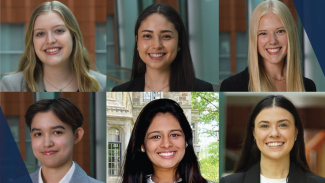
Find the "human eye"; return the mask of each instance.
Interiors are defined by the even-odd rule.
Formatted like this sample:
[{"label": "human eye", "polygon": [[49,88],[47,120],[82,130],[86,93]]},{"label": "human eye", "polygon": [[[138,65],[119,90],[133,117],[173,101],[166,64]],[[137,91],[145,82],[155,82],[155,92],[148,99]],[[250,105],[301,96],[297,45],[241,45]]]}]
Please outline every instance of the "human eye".
[{"label": "human eye", "polygon": [[40,132],[37,132],[33,134],[34,137],[38,137],[42,135]]},{"label": "human eye", "polygon": [[55,33],[61,34],[65,32],[65,30],[63,29],[58,29],[54,31],[57,32]]},{"label": "human eye", "polygon": [[164,39],[169,39],[173,36],[166,34],[161,37]]},{"label": "human eye", "polygon": [[286,127],[289,126],[285,123],[283,123],[278,126],[282,127]]},{"label": "human eye", "polygon": [[158,135],[153,135],[148,138],[150,139],[158,139],[162,138]]},{"label": "human eye", "polygon": [[283,29],[279,30],[278,29],[277,33],[281,33],[279,34],[284,33],[287,32]]},{"label": "human eye", "polygon": [[36,32],[35,36],[37,37],[41,37],[42,36],[46,34],[43,32]]},{"label": "human eye", "polygon": [[265,32],[261,32],[257,35],[262,36],[267,35],[267,33]]},{"label": "human eye", "polygon": [[59,135],[63,133],[62,131],[54,131],[53,134],[55,135]]},{"label": "human eye", "polygon": [[259,126],[262,128],[266,128],[270,127],[266,124],[263,124]]},{"label": "human eye", "polygon": [[152,38],[151,37],[151,35],[149,34],[144,34],[142,37],[146,39]]}]

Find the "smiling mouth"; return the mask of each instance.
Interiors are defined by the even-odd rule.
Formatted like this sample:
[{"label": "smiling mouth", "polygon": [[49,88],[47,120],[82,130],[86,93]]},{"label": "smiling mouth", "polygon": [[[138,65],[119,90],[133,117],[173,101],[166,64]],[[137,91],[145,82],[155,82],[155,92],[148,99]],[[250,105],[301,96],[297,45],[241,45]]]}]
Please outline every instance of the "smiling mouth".
[{"label": "smiling mouth", "polygon": [[269,142],[271,143],[266,143],[267,146],[272,147],[279,147],[285,144],[283,143],[285,142]]},{"label": "smiling mouth", "polygon": [[271,49],[266,49],[268,52],[272,54],[277,53],[283,48],[281,47],[277,48]]},{"label": "smiling mouth", "polygon": [[159,58],[165,55],[167,53],[154,54],[150,54],[149,52],[149,56],[153,58]]},{"label": "smiling mouth", "polygon": [[44,155],[52,155],[56,153],[58,151],[45,151],[41,153]]},{"label": "smiling mouth", "polygon": [[48,53],[52,53],[57,52],[62,49],[60,48],[53,48],[51,49],[46,49],[45,52]]}]

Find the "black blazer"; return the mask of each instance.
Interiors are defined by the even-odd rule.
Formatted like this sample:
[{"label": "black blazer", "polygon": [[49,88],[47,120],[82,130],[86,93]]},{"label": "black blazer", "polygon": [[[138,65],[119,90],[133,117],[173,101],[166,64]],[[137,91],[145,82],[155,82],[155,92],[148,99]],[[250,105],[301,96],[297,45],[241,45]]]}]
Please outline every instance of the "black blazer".
[{"label": "black blazer", "polygon": [[[122,91],[139,92],[144,91],[145,83],[145,77],[143,76],[141,77],[140,77],[125,83],[117,86],[112,89],[113,93],[115,91]],[[195,87],[194,91],[213,91],[213,88],[212,84],[204,81],[203,80],[195,79]]]},{"label": "black blazer", "polygon": [[[220,183],[260,183],[260,163],[257,163],[252,167],[245,172],[235,173],[227,176],[220,179]],[[287,183],[325,183],[325,178],[319,176],[308,172],[303,171],[303,170],[294,163],[290,164],[289,174],[287,179]]]},{"label": "black blazer", "polygon": [[[228,78],[222,82],[220,88],[220,92],[248,92],[249,76],[248,68],[245,69],[245,70],[235,75]],[[304,86],[306,91],[310,92],[314,92],[316,91],[316,87],[314,82],[311,80],[307,78],[303,77]]]}]

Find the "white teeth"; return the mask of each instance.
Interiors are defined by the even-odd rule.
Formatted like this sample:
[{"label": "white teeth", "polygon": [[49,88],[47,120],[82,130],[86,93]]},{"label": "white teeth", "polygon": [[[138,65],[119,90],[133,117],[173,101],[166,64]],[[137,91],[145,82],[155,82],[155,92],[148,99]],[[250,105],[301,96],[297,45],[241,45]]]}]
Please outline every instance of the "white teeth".
[{"label": "white teeth", "polygon": [[169,152],[167,153],[159,153],[159,155],[164,156],[170,156],[174,154],[176,152]]},{"label": "white teeth", "polygon": [[52,48],[54,49],[49,49],[45,51],[47,52],[55,52],[59,50],[59,48]]},{"label": "white teeth", "polygon": [[280,50],[280,48],[276,48],[278,49],[267,49],[268,51],[272,53],[276,52]]},{"label": "white teeth", "polygon": [[272,147],[284,145],[283,144],[282,142],[274,142],[272,143],[267,143],[267,145]]},{"label": "white teeth", "polygon": [[163,56],[165,54],[150,54],[151,57],[157,57],[155,58]]}]

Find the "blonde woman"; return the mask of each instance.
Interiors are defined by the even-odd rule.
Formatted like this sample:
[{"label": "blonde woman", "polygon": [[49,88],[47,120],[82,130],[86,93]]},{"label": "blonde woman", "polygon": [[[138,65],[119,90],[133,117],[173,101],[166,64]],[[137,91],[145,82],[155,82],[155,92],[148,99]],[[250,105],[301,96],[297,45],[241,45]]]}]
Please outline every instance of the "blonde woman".
[{"label": "blonde woman", "polygon": [[46,2],[37,7],[31,15],[25,38],[25,50],[19,64],[18,70],[16,73],[3,77],[0,84],[0,91],[23,91],[42,92],[46,91],[57,92],[96,92],[105,91],[106,85],[106,78],[103,74],[90,70],[90,57],[85,47],[79,26],[72,12],[63,4],[57,1]]},{"label": "blonde woman", "polygon": [[297,29],[293,18],[287,6],[278,0],[266,0],[259,4],[254,11],[251,20],[249,31],[249,42],[248,63],[248,67],[242,72],[223,81],[221,85],[220,91],[250,91],[254,92],[269,91],[288,91],[293,92],[316,91],[316,87],[313,81],[302,76],[300,65],[301,58],[299,54],[301,53],[299,45]]}]

